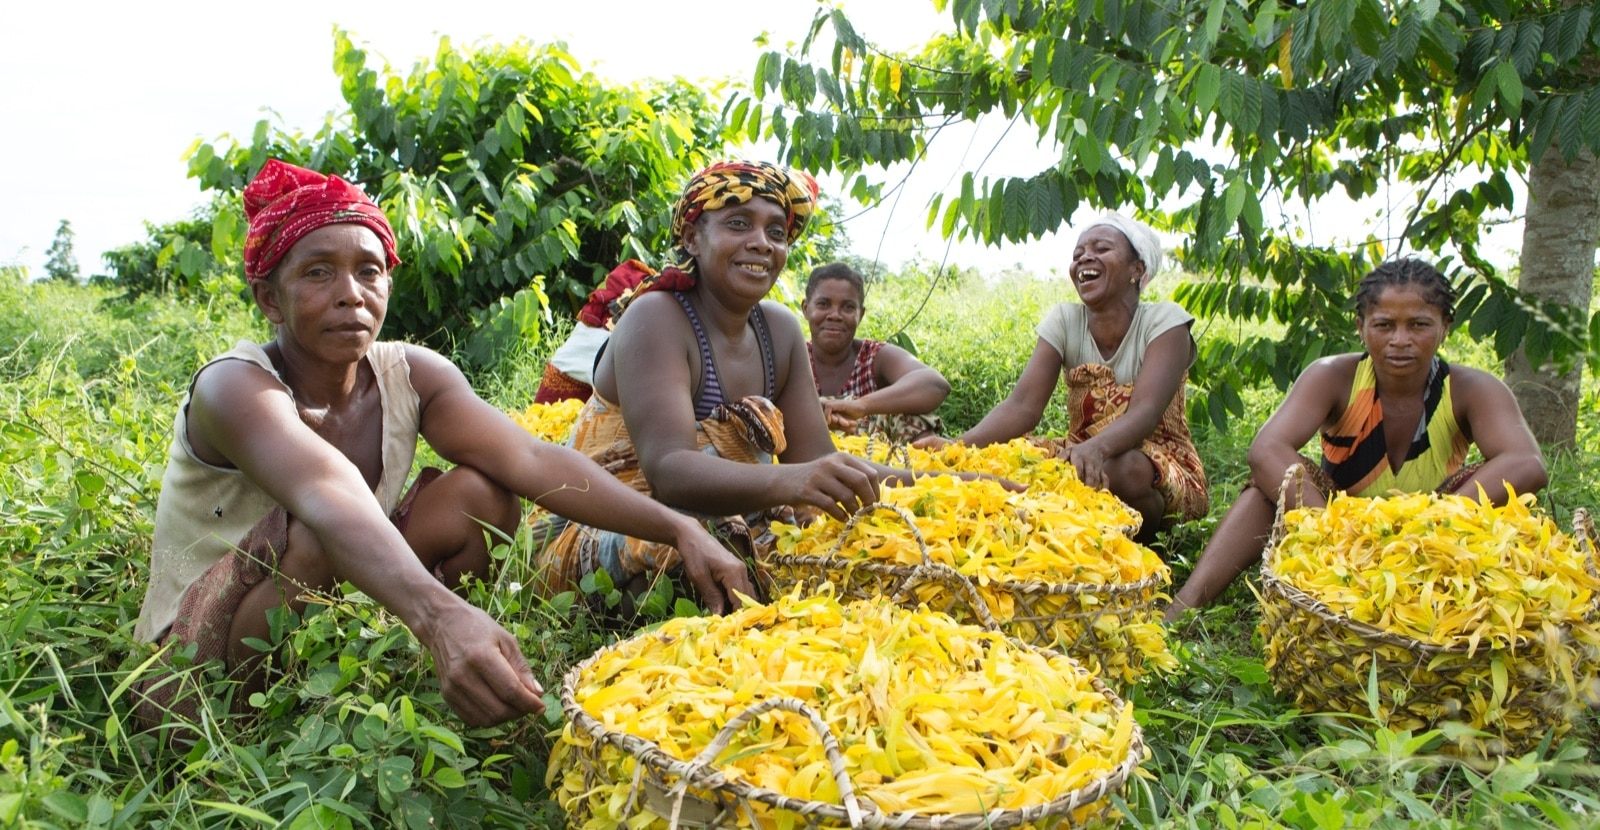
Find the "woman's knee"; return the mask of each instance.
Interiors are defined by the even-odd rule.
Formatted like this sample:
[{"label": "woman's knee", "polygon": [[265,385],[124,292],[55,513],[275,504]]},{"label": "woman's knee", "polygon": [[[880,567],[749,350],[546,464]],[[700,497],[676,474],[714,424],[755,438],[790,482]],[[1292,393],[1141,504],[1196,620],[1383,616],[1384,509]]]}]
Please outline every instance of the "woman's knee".
[{"label": "woman's knee", "polygon": [[1152,461],[1141,452],[1134,450],[1113,457],[1107,465],[1106,469],[1109,481],[1109,489],[1116,495],[1125,500],[1141,500],[1156,492],[1156,470]]},{"label": "woman's knee", "polygon": [[304,589],[320,591],[330,590],[339,583],[340,577],[319,537],[306,525],[290,516],[288,520],[286,549],[279,556],[277,570],[281,576]]},{"label": "woman's knee", "polygon": [[418,493],[406,523],[405,536],[419,557],[430,567],[463,553],[476,551],[475,556],[485,553],[501,540],[514,537],[521,521],[521,502],[515,495],[479,471],[469,467],[459,467],[441,475]]},{"label": "woman's knee", "polygon": [[425,498],[445,508],[498,529],[508,536],[514,534],[521,520],[521,501],[516,495],[483,473],[471,467],[457,467],[443,474],[419,495],[419,501]]}]

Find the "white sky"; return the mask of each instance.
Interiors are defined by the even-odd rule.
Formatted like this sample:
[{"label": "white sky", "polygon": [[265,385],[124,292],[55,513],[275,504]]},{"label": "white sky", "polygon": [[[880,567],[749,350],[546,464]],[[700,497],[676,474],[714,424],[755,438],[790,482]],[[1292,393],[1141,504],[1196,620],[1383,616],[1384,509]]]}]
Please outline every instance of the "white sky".
[{"label": "white sky", "polygon": [[[254,125],[270,108],[285,126],[313,131],[329,112],[345,109],[331,67],[333,25],[348,29],[354,40],[401,72],[436,50],[440,34],[461,45],[483,40],[563,40],[585,69],[623,83],[647,77],[749,77],[761,49],[754,41],[765,32],[775,46],[801,39],[819,3],[815,0],[700,0],[687,4],[617,0],[586,2],[471,0],[456,3],[407,0],[281,0],[268,4],[150,0],[128,3],[6,2],[0,16],[0,264],[20,264],[42,277],[46,251],[62,218],[73,223],[76,256],[85,275],[105,272],[100,252],[145,238],[142,223],[179,220],[205,199],[179,158],[195,139],[214,140],[225,132],[247,140]],[[966,169],[992,176],[1036,173],[1055,152],[1033,147],[1029,128],[1018,127],[998,152],[989,152],[1005,129],[1004,123],[988,123],[941,138],[899,202],[851,218],[847,226],[857,255],[880,258],[891,268],[918,254],[938,262],[946,256],[946,244],[924,226],[928,197],[955,184]],[[864,36],[889,48],[911,47],[950,24],[927,0],[838,0]],[[1019,265],[1042,274],[1065,267],[1073,235],[1069,229],[1059,237],[998,249],[966,243],[952,247],[950,262],[993,270]],[[1320,234],[1354,232],[1382,206],[1336,209],[1340,223],[1319,212]],[[1491,242],[1516,247],[1521,227],[1497,228]]]}]

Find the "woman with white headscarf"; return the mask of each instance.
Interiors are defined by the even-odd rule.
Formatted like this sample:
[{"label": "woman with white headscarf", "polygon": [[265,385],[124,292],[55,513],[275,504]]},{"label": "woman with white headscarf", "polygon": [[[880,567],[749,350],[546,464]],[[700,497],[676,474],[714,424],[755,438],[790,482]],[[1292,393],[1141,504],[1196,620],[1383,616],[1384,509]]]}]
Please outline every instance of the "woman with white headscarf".
[{"label": "woman with white headscarf", "polygon": [[[1068,385],[1069,434],[1065,438],[1041,439],[1073,464],[1084,483],[1111,491],[1143,516],[1140,540],[1149,541],[1165,522],[1200,518],[1210,510],[1206,479],[1186,422],[1183,386],[1197,350],[1189,329],[1194,318],[1174,302],[1141,303],[1139,293],[1160,267],[1162,255],[1157,237],[1149,227],[1119,214],[1108,213],[1080,232],[1069,271],[1081,302],[1056,304],[1039,324],[1037,345],[1012,393],[974,427],[956,440],[976,446],[1008,441],[1031,432],[1040,422],[1060,376]],[[934,435],[917,443],[932,448],[948,440]]]}]

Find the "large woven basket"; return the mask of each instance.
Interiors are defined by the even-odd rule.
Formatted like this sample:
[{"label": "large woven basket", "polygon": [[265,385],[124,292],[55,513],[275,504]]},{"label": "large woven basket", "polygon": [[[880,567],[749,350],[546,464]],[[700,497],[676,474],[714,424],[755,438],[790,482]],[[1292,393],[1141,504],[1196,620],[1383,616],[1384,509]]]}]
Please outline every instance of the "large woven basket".
[{"label": "large woven basket", "polygon": [[[1266,666],[1275,690],[1292,698],[1302,710],[1375,718],[1380,725],[1417,732],[1445,726],[1473,695],[1486,699],[1493,695],[1492,665],[1499,660],[1507,676],[1508,692],[1501,709],[1508,714],[1490,735],[1454,734],[1444,747],[1452,753],[1475,755],[1521,754],[1535,747],[1549,735],[1565,733],[1582,704],[1560,679],[1536,668],[1542,643],[1531,637],[1507,649],[1481,645],[1474,651],[1423,642],[1349,618],[1277,576],[1273,571],[1276,552],[1285,532],[1285,500],[1280,502],[1261,571],[1261,629],[1268,655]],[[1588,511],[1579,508],[1573,518],[1575,537],[1594,568],[1595,539]],[[1300,466],[1294,465],[1285,478],[1283,494],[1300,487]],[[1584,664],[1592,676],[1600,655],[1589,655]],[[1591,620],[1600,610],[1599,604],[1587,613]]]},{"label": "large woven basket", "polygon": [[[1144,673],[1145,656],[1121,628],[1128,623],[1156,618],[1158,597],[1169,580],[1161,573],[1133,582],[1108,584],[1029,581],[993,581],[980,585],[949,568],[929,560],[926,544],[913,516],[897,506],[877,503],[858,510],[842,530],[838,541],[825,556],[773,554],[763,558],[780,594],[798,587],[811,592],[828,583],[842,600],[887,597],[912,607],[922,604],[963,621],[982,624],[985,616],[991,616],[1008,636],[1037,647],[1053,649],[1072,657],[1114,688],[1127,685],[1117,677],[1136,678]],[[907,524],[923,555],[921,566],[858,559],[838,555],[861,520],[878,511],[893,511]],[[1112,666],[1125,668],[1119,672],[1106,672]]]},{"label": "large woven basket", "polygon": [[[818,713],[802,701],[788,697],[759,700],[729,720],[697,757],[685,760],[670,755],[651,740],[608,729],[576,702],[576,691],[590,667],[624,642],[601,650],[565,673],[561,690],[562,709],[572,727],[589,739],[587,745],[573,747],[562,763],[582,774],[584,790],[618,783],[609,777],[603,753],[611,746],[633,758],[634,771],[623,815],[633,817],[645,810],[667,821],[668,828],[762,827],[756,804],[770,818],[776,810],[798,828],[905,828],[909,830],[972,830],[1018,827],[1062,828],[1114,826],[1118,820],[1108,798],[1120,791],[1144,755],[1142,731],[1135,723],[1127,754],[1110,771],[1087,784],[1044,803],[1016,809],[996,809],[980,813],[934,814],[883,811],[868,799],[858,797],[837,738]],[[835,804],[794,797],[725,777],[713,763],[746,726],[766,712],[776,709],[800,714],[808,720],[828,758],[842,803]],[[1127,704],[1093,676],[1089,683],[1119,711]],[[567,815],[568,828],[583,828],[592,816],[580,812]],[[588,799],[579,799],[579,810],[588,810]]]}]

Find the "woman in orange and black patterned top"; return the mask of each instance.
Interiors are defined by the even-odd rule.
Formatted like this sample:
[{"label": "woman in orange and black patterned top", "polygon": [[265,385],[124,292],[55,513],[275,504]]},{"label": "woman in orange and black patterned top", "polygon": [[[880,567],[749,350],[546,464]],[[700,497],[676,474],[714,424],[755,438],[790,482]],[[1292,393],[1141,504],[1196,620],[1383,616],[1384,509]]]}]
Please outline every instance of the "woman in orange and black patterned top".
[{"label": "woman in orange and black patterned top", "polygon": [[[1061,303],[1051,309],[1037,329],[1040,338],[1014,390],[978,424],[956,440],[977,446],[1011,440],[1031,431],[1040,422],[1060,377],[1069,385],[1069,436],[1050,441],[1088,485],[1110,490],[1142,516],[1140,541],[1149,541],[1165,522],[1203,517],[1209,510],[1206,478],[1187,426],[1183,388],[1197,349],[1189,330],[1194,318],[1174,302],[1141,303],[1139,293],[1160,266],[1161,252],[1155,233],[1143,224],[1114,213],[1098,219],[1080,234],[1069,273],[1082,303]],[[946,441],[936,436],[917,442],[919,446],[934,447]]]},{"label": "woman in orange and black patterned top", "polygon": [[[1482,370],[1448,364],[1436,355],[1453,319],[1454,291],[1445,277],[1424,260],[1406,259],[1384,263],[1361,280],[1356,296],[1359,330],[1366,352],[1325,357],[1311,364],[1253,441],[1248,455],[1254,478],[1229,510],[1167,613],[1171,620],[1187,608],[1205,606],[1242,571],[1260,558],[1275,514],[1281,483],[1288,468],[1300,462],[1310,470],[1310,488],[1288,495],[1292,505],[1321,506],[1335,490],[1369,498],[1395,491],[1477,494],[1480,488],[1494,502],[1504,504],[1511,489],[1527,493],[1545,486],[1548,477],[1539,448],[1507,386],[1498,378]],[[1319,466],[1298,452],[1320,429],[1323,460]],[[1468,447],[1476,442],[1484,461],[1464,466]]]}]

